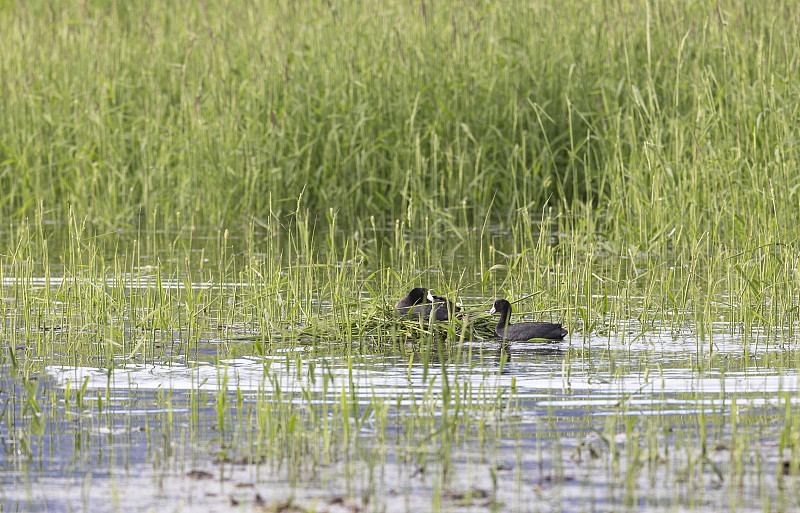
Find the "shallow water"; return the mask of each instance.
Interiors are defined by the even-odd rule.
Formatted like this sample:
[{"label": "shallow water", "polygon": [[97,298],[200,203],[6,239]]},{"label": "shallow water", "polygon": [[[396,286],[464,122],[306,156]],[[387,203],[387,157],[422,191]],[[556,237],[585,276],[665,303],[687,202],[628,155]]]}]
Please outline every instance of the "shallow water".
[{"label": "shallow water", "polygon": [[[725,333],[700,343],[691,335],[651,335],[631,341],[609,337],[573,337],[557,343],[515,343],[504,349],[494,342],[467,342],[443,359],[432,349],[408,343],[402,356],[368,348],[346,354],[337,342],[327,351],[289,343],[274,344],[266,355],[177,362],[144,363],[115,361],[113,367],[47,364],[42,375],[28,377],[28,387],[9,365],[2,366],[4,417],[0,432],[5,448],[0,493],[2,510],[46,511],[248,511],[288,504],[317,511],[469,511],[632,511],[789,510],[800,506],[797,476],[781,472],[791,449],[781,445],[785,410],[798,402],[798,370],[773,363],[792,360],[779,339],[763,337],[757,357],[743,358],[743,348],[755,344]],[[314,411],[318,420],[329,418],[334,449],[321,449],[324,431],[309,428],[298,454],[281,447],[280,441],[252,462],[253,435],[265,410],[274,416],[298,414],[296,428]],[[39,400],[40,413],[25,406],[34,389]],[[350,424],[355,433],[343,435],[337,419]],[[32,416],[38,416],[41,428],[33,428]],[[200,342],[214,351],[214,340]],[[444,416],[452,423],[444,434]]]},{"label": "shallow water", "polygon": [[[1,276],[7,353],[0,368],[0,511],[562,511],[569,512],[666,511],[789,511],[800,507],[798,488],[800,359],[792,335],[745,330],[720,319],[705,336],[684,321],[643,329],[634,318],[607,323],[614,329],[574,331],[565,341],[513,343],[506,347],[491,341],[468,341],[443,347],[431,341],[354,341],[262,336],[254,308],[264,305],[241,299],[246,293],[283,303],[279,293],[256,288],[239,273],[236,279],[214,280],[194,267],[189,280],[182,260],[167,272],[157,266],[137,265],[121,273],[36,277],[37,266]],[[618,302],[633,313],[645,311],[644,298],[628,292],[623,298],[599,294],[594,299]],[[461,301],[482,310],[492,298],[462,289]],[[475,248],[463,248],[442,260],[474,264]],[[330,308],[329,297],[309,301],[319,313]],[[678,306],[658,312],[660,320],[679,313]],[[351,295],[362,301],[369,293],[361,287]],[[724,307],[732,298],[719,295]]]}]

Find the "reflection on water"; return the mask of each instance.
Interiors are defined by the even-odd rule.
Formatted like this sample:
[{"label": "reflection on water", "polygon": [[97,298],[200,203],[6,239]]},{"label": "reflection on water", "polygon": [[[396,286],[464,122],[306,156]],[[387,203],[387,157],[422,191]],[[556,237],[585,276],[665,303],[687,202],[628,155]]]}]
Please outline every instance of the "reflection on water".
[{"label": "reflection on water", "polygon": [[[756,484],[726,483],[724,469],[734,450],[755,450],[759,459],[744,458],[752,468],[778,468],[781,460],[778,426],[760,425],[755,447],[737,448],[730,416],[742,410],[770,413],[798,403],[798,370],[766,365],[770,350],[743,362],[741,344],[729,336],[698,346],[694,337],[644,337],[630,344],[607,338],[572,339],[557,343],[514,343],[504,348],[496,343],[466,342],[444,366],[435,355],[380,356],[366,352],[353,356],[311,356],[300,346],[275,347],[269,356],[221,359],[218,366],[205,362],[144,364],[119,362],[115,368],[52,365],[32,383],[42,396],[48,390],[58,401],[40,408],[47,436],[32,434],[32,409],[24,406],[31,392],[3,366],[2,399],[11,422],[1,424],[6,456],[1,484],[3,509],[38,510],[105,510],[110,493],[119,509],[250,511],[292,497],[306,508],[329,511],[346,502],[352,511],[421,511],[439,500],[444,510],[550,510],[545,505],[559,504],[564,511],[617,511],[624,508],[653,511],[700,510],[723,503],[731,488],[740,493],[737,511],[758,510],[764,499],[794,502],[772,480]],[[362,413],[384,403],[395,426],[381,428],[371,416],[359,424],[360,457],[330,461],[299,482],[281,466],[215,463],[215,454],[230,445],[245,447],[252,417],[263,405],[280,400],[290,412],[341,405],[344,397]],[[445,496],[437,485],[435,451],[427,463],[408,462],[405,444],[438,446],[437,422],[455,393],[474,420],[497,434],[483,439],[466,427],[449,449],[450,466]],[[695,452],[676,450],[682,437],[698,436],[693,427],[700,417],[717,436],[713,452],[697,467]],[[403,419],[424,413],[435,419],[427,436],[405,433]],[[229,406],[227,434],[220,431],[218,410],[222,396]],[[32,454],[25,465],[20,464],[23,438]],[[642,449],[644,456],[629,461],[631,447]],[[637,463],[645,466],[631,476],[626,468]],[[370,460],[380,453],[379,474]],[[651,439],[636,438],[654,429]]]},{"label": "reflection on water", "polygon": [[[309,392],[319,394],[333,389],[331,400],[336,401],[342,386],[354,387],[347,392],[369,399],[376,396],[391,398],[403,397],[411,392],[437,391],[437,379],[441,374],[435,366],[428,367],[418,363],[410,364],[401,358],[365,357],[350,366],[348,357],[303,358],[300,354],[288,359],[283,355],[219,360],[219,366],[203,362],[191,364],[125,364],[118,368],[108,369],[90,367],[50,366],[45,369],[58,387],[66,387],[68,383],[83,383],[90,389],[172,390],[176,392],[194,390],[260,391],[269,393],[278,387],[283,393]],[[504,349],[493,343],[482,344],[499,348],[480,352],[480,365],[462,364],[449,371],[462,382],[482,387],[510,387],[513,379],[519,399],[534,399],[555,394],[568,396],[570,404],[581,405],[580,396],[585,398],[585,404],[601,404],[614,397],[613,405],[637,397],[649,397],[651,402],[659,404],[658,397],[677,394],[697,394],[722,397],[726,394],[756,394],[771,395],[800,390],[800,377],[796,370],[747,369],[722,373],[717,370],[700,372],[689,368],[642,368],[618,370],[625,362],[617,360],[613,370],[580,365],[586,358],[573,361],[568,370],[561,364],[568,342],[557,344],[518,343]],[[659,361],[659,355],[648,351],[645,358],[654,362]],[[633,361],[643,361],[635,353],[629,350],[626,356]],[[504,363],[502,371],[498,370],[501,359]]]}]

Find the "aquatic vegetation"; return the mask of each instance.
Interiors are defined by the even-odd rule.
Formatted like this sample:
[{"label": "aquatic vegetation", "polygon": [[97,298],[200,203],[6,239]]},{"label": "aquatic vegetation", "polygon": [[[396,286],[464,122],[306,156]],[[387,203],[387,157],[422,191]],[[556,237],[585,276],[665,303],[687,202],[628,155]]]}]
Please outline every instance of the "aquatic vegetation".
[{"label": "aquatic vegetation", "polygon": [[[798,353],[792,348],[795,309],[788,302],[773,314],[788,322],[769,334],[769,317],[752,317],[753,307],[726,300],[722,284],[740,283],[735,258],[705,270],[703,286],[684,280],[687,268],[655,265],[639,272],[641,262],[577,254],[570,239],[550,231],[551,243],[520,253],[487,238],[473,254],[484,255],[484,261],[459,257],[454,235],[418,236],[398,224],[382,237],[413,241],[414,258],[399,258],[404,245],[379,250],[401,266],[373,268],[368,264],[380,241],[339,231],[332,215],[326,240],[317,241],[299,211],[291,229],[265,239],[255,226],[240,239],[223,232],[209,235],[198,252],[182,235],[152,233],[128,243],[90,235],[74,222],[60,254],[67,255],[54,273],[51,261],[28,258],[50,245],[37,224],[16,226],[17,245],[2,257],[3,339],[9,341],[3,368],[5,463],[42,483],[35,470],[102,451],[112,479],[95,476],[94,481],[119,489],[120,505],[137,502],[131,490],[137,479],[123,483],[115,461],[178,487],[167,495],[181,501],[178,483],[201,482],[209,474],[237,503],[270,505],[289,500],[313,511],[320,489],[338,490],[323,501],[348,501],[368,510],[409,503],[440,510],[467,504],[523,510],[530,500],[556,500],[565,491],[579,501],[590,495],[609,507],[646,504],[649,509],[726,503],[728,487],[746,487],[738,505],[749,508],[760,501],[794,503],[773,475],[792,483],[798,459],[796,390]],[[496,318],[484,314],[495,296],[517,297],[521,319],[567,320],[571,334],[564,342],[499,342],[492,340]],[[441,322],[400,317],[392,306],[399,295],[421,280],[461,302],[464,316]],[[100,499],[86,491],[63,502],[90,509]],[[438,261],[455,262],[454,267],[419,272],[418,266]],[[3,500],[18,505],[28,500],[6,486]],[[27,487],[32,505],[49,503]],[[708,301],[706,283],[718,283],[717,293]],[[253,495],[235,487],[236,483],[249,483]],[[757,290],[757,294],[778,294],[778,287]],[[656,482],[664,493],[649,493]]]},{"label": "aquatic vegetation", "polygon": [[[634,2],[610,4],[573,0],[556,4],[518,1],[456,5],[426,2],[322,3],[301,8],[282,2],[15,4],[0,10],[0,214],[0,463],[0,510],[171,510],[187,505],[201,510],[541,511],[791,511],[798,508],[800,456],[797,338],[800,316],[796,93],[798,7],[777,3]],[[513,301],[516,320],[563,323],[570,333],[563,341],[501,343],[493,339],[497,319],[484,313],[499,296]],[[418,285],[459,301],[462,310],[445,321],[404,318],[392,308],[397,299]]]}]

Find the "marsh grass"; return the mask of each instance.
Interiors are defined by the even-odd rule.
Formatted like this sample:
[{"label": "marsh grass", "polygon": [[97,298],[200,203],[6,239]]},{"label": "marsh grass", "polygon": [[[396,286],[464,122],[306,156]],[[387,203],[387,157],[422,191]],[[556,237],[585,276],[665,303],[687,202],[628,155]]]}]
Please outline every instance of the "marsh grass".
[{"label": "marsh grass", "polygon": [[[131,361],[160,359],[169,354],[190,358],[200,341],[219,340],[221,351],[235,350],[232,341],[253,341],[237,350],[262,352],[276,341],[338,340],[352,343],[431,338],[453,342],[489,339],[496,320],[481,314],[497,296],[515,300],[515,318],[563,322],[575,338],[596,334],[637,338],[651,332],[697,330],[697,352],[714,354],[707,337],[724,327],[732,334],[778,333],[791,336],[797,329],[796,256],[790,246],[779,246],[753,260],[751,252],[734,253],[700,240],[687,258],[673,252],[664,263],[638,250],[615,256],[595,242],[579,251],[572,237],[558,231],[558,216],[538,219],[536,231],[475,235],[465,243],[453,232],[414,234],[401,221],[386,229],[352,233],[338,228],[336,211],[329,212],[327,233],[319,237],[298,201],[297,211],[287,219],[273,214],[238,237],[225,230],[199,238],[194,230],[172,235],[97,234],[73,216],[66,240],[50,237],[42,219],[10,226],[16,240],[4,255],[3,284],[9,298],[7,338],[14,346],[24,345],[49,358],[102,358],[108,363],[121,356]],[[470,314],[446,323],[428,323],[399,318],[389,305],[419,283],[461,301]],[[378,261],[397,262],[397,266],[371,267]]]},{"label": "marsh grass", "polygon": [[[773,484],[772,476],[797,463],[798,443],[792,431],[799,421],[789,393],[776,408],[741,407],[721,393],[716,407],[703,392],[657,398],[653,417],[636,417],[636,392],[621,397],[617,405],[603,407],[600,421],[553,406],[530,422],[529,404],[518,399],[515,383],[498,387],[491,381],[518,357],[498,348],[499,355],[485,356],[474,344],[489,335],[497,319],[488,316],[470,317],[470,322],[429,323],[400,318],[390,305],[412,285],[425,282],[477,314],[495,297],[519,299],[514,308],[519,316],[568,321],[572,335],[566,354],[558,357],[566,383],[585,365],[600,379],[621,380],[645,364],[654,376],[677,365],[693,365],[697,371],[738,372],[764,348],[753,333],[752,355],[717,360],[714,335],[770,327],[770,317],[792,319],[793,311],[777,305],[752,317],[753,306],[722,299],[730,282],[747,287],[756,298],[781,291],[765,285],[790,269],[782,266],[749,266],[753,282],[744,282],[735,257],[707,268],[699,256],[683,265],[659,265],[639,253],[618,261],[602,252],[579,252],[557,228],[558,218],[540,219],[538,232],[483,239],[475,252],[485,259],[459,260],[455,234],[415,236],[401,223],[355,236],[337,228],[335,215],[329,216],[327,232],[314,232],[300,209],[296,220],[255,226],[240,239],[216,230],[206,240],[196,233],[153,235],[126,241],[91,235],[80,221],[73,223],[59,263],[39,264],[27,260],[59,242],[38,236],[47,230],[35,224],[15,226],[18,242],[3,257],[3,294],[7,319],[2,336],[16,342],[7,357],[18,376],[36,376],[52,363],[108,369],[109,379],[115,370],[153,362],[191,367],[211,363],[216,367],[215,379],[193,383],[188,395],[164,391],[123,400],[131,410],[145,403],[157,412],[144,422],[148,462],[161,477],[210,463],[222,475],[253,467],[299,487],[330,469],[348,477],[348,489],[375,492],[383,485],[378,475],[394,465],[423,481],[432,505],[444,505],[469,493],[504,495],[510,455],[502,442],[517,439],[514,470],[523,484],[532,446],[539,449],[541,483],[564,485],[585,471],[607,485],[611,503],[639,505],[653,482],[667,482],[674,496],[657,498],[667,504],[701,505],[675,489],[702,496],[710,486],[733,486],[757,478]],[[66,411],[81,432],[96,432],[120,424],[111,385],[98,390],[77,377],[60,390],[33,385],[17,392],[22,409],[3,413],[14,433],[16,467],[26,469],[43,460],[44,419]],[[644,337],[662,333],[680,333],[697,326],[686,361],[669,363],[625,355]],[[378,359],[391,359],[415,386],[393,397],[358,387],[358,371]],[[263,385],[251,390],[238,387],[231,359],[249,356],[263,362]],[[759,363],[769,369],[797,368],[796,355],[771,353]],[[463,469],[480,469],[482,487],[479,493],[458,483]],[[97,437],[75,436],[76,455],[101,447]],[[761,437],[779,441],[780,448],[768,458],[757,455]],[[669,402],[678,399],[700,406],[683,414],[671,414]],[[369,268],[375,254],[402,263],[396,268]],[[419,272],[417,264],[434,265],[451,262],[439,272]],[[515,254],[518,236],[537,242]],[[776,497],[769,483],[751,494]],[[129,417],[127,432],[137,433],[138,421]],[[717,287],[713,302],[704,297],[709,287]],[[408,241],[394,248],[385,239]],[[788,333],[797,328],[790,323],[780,328]],[[124,460],[134,456],[111,451]]]},{"label": "marsh grass", "polygon": [[[295,489],[308,482],[368,495],[385,485],[385,475],[396,470],[406,491],[423,489],[427,507],[440,509],[481,494],[458,483],[465,470],[480,472],[495,508],[529,509],[528,489],[553,501],[577,475],[611,507],[700,508],[722,503],[715,490],[728,490],[727,507],[790,510],[796,505],[800,423],[794,392],[643,392],[653,381],[688,369],[699,381],[759,373],[774,377],[800,371],[796,343],[800,307],[797,114],[798,10],[787,3],[636,2],[608,4],[570,0],[553,5],[514,1],[460,6],[414,2],[323,3],[303,8],[280,2],[17,4],[0,10],[0,214],[0,337],[3,341],[0,420],[6,467],[32,478],[53,457],[69,460],[68,470],[120,461],[125,468],[145,462],[159,479],[209,463],[221,473],[264,468]],[[402,319],[390,306],[417,284],[431,288],[479,312],[500,296],[515,301],[516,316],[565,323],[571,338],[554,353],[486,345],[496,319],[478,316],[438,323]],[[187,370],[188,391],[134,392],[121,376],[142,366]],[[520,396],[515,366],[533,356],[563,381],[545,395]],[[575,409],[571,380],[613,383],[641,379],[641,388]],[[386,361],[411,385],[390,395],[359,385],[359,373]],[[240,361],[259,362],[262,382],[251,389],[236,381]],[[49,376],[63,365],[76,375],[53,388]],[[657,351],[671,338],[683,344],[678,357]],[[84,369],[105,373],[102,387],[80,373]]]},{"label": "marsh grass", "polygon": [[[533,4],[476,5],[466,9],[389,2],[361,10],[333,4],[306,12],[287,5],[150,6],[143,3],[20,7],[3,10],[2,122],[0,209],[13,224],[5,239],[16,261],[42,262],[44,277],[58,264],[78,280],[150,268],[159,281],[242,278],[241,296],[250,309],[250,323],[269,337],[332,308],[336,326],[349,326],[358,291],[377,299],[410,283],[412,271],[442,271],[433,285],[444,290],[479,289],[478,295],[519,297],[544,289],[525,308],[550,314],[588,332],[618,331],[620,319],[637,321],[640,334],[668,322],[673,332],[691,324],[704,336],[720,320],[743,331],[792,329],[797,320],[797,179],[791,172],[797,160],[790,80],[797,61],[792,9],[771,4],[755,10],[738,1],[717,9],[695,1],[676,6],[659,1],[610,6],[575,1],[555,7]],[[155,304],[180,304],[186,321],[173,324],[197,336],[207,293],[185,288],[144,297],[145,323],[159,323],[165,332],[175,314]],[[96,290],[87,307],[96,316],[109,315],[115,299]],[[183,245],[179,261],[141,262],[174,243]],[[218,236],[209,245],[194,238],[199,227],[215,227],[239,240]],[[120,226],[140,235],[136,246],[118,248],[115,242]],[[218,323],[228,325],[238,312],[217,307]],[[108,347],[123,343],[124,326],[114,325]],[[113,248],[125,250],[128,260],[110,259]],[[370,280],[358,275],[365,268],[377,273]],[[202,266],[209,255],[215,269]]]},{"label": "marsh grass", "polygon": [[321,220],[333,204],[350,230],[374,214],[380,227],[398,218],[414,231],[435,216],[438,229],[481,225],[491,205],[492,220],[506,220],[524,230],[528,214],[549,206],[561,213],[560,228],[589,244],[598,234],[613,253],[643,252],[662,259],[673,249],[686,259],[701,238],[734,253],[795,242],[797,135],[793,82],[800,45],[793,24],[798,12],[790,6],[766,2],[753,9],[738,1],[718,7],[694,0],[678,6],[661,1],[610,5],[575,0],[555,6],[525,2],[455,6],[373,1],[359,7],[333,3],[302,10],[288,4],[209,2],[197,5],[154,6],[144,2],[16,6],[2,11],[0,88],[4,103],[0,156],[3,215],[19,219],[43,209],[45,217],[65,222],[70,208],[100,228],[179,229],[183,226],[247,226],[249,218],[264,221],[269,212],[291,213],[299,196]]}]

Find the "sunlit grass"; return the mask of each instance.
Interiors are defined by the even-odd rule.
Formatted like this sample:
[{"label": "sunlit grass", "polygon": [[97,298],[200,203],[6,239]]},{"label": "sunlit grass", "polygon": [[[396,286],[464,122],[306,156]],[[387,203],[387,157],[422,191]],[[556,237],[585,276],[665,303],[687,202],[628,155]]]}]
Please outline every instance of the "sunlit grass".
[{"label": "sunlit grass", "polygon": [[[800,445],[794,389],[766,392],[651,391],[647,387],[681,371],[708,385],[753,374],[794,379],[800,364],[795,348],[800,302],[798,236],[797,7],[777,3],[623,2],[608,4],[570,0],[558,3],[505,2],[464,5],[424,2],[324,3],[302,7],[274,2],[15,4],[0,10],[0,214],[0,337],[3,341],[0,422],[6,469],[32,478],[52,458],[70,455],[69,473],[94,457],[114,475],[143,461],[161,481],[206,465],[224,478],[244,469],[260,478],[345,491],[365,509],[383,510],[383,503],[367,501],[397,474],[402,494],[425,497],[424,510],[480,502],[491,510],[560,502],[560,489],[578,480],[609,508],[729,508],[794,509]],[[565,323],[568,341],[524,352],[490,342],[494,319],[480,314],[498,297],[511,299],[518,317]],[[391,306],[413,286],[426,286],[460,302],[472,316],[440,323],[402,319]],[[515,364],[532,356],[552,374],[546,397],[520,395]],[[189,377],[189,388],[136,391],[125,372],[172,369]],[[596,406],[571,407],[576,382],[619,383],[638,382]],[[396,370],[394,396],[357,380],[383,367]],[[260,364],[260,384],[236,382],[241,362]],[[660,343],[674,339],[684,344],[678,356],[659,353]],[[50,386],[61,365],[75,376]],[[732,490],[722,505],[715,490]]]},{"label": "sunlit grass", "polygon": [[337,2],[300,9],[290,4],[222,2],[158,6],[143,2],[12,6],[2,11],[0,88],[4,104],[0,150],[1,210],[16,220],[42,209],[45,218],[66,221],[69,207],[102,231],[123,226],[155,229],[226,225],[238,229],[271,214],[292,212],[301,195],[313,226],[332,206],[350,230],[375,215],[381,227],[398,219],[413,230],[429,222],[435,231],[481,225],[491,205],[490,221],[502,220],[524,234],[528,215],[538,215],[545,204],[564,215],[558,225],[587,244],[596,236],[615,254],[643,252],[663,260],[673,249],[686,259],[699,240],[734,254],[793,243],[798,238],[793,218],[800,201],[797,192],[797,107],[794,77],[798,59],[797,9],[784,4],[735,2],[717,7],[703,2],[641,2],[607,5],[575,0],[557,4],[514,2],[461,5],[371,1],[357,7]]}]

